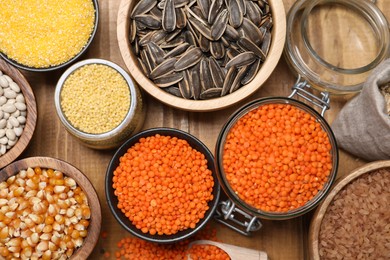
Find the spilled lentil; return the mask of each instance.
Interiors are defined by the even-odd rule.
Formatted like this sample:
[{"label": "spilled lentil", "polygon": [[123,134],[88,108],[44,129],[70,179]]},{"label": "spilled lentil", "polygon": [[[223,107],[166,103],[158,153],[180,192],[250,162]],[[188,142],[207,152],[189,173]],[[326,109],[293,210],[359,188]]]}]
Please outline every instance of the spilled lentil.
[{"label": "spilled lentil", "polygon": [[207,160],[203,154],[190,146],[187,141],[176,137],[157,135],[142,138],[128,150],[120,159],[120,163],[114,172],[113,183],[114,193],[118,199],[117,206],[136,227],[144,233],[163,235],[171,235],[189,228],[193,229],[204,216],[209,207],[207,203],[213,199],[213,190],[214,182],[211,170],[207,166]]},{"label": "spilled lentil", "polygon": [[53,0],[49,1],[39,0],[4,0],[1,1],[0,16],[0,51],[6,55],[11,59],[23,65],[35,68],[45,68],[62,64],[71,59],[78,54],[87,43],[93,30],[95,21],[95,10],[92,0]]},{"label": "spilled lentil", "polygon": [[315,196],[324,186],[331,172],[332,166],[331,145],[327,134],[313,116],[294,106],[287,104],[264,104],[249,112],[240,118],[230,130],[227,136],[223,153],[223,169],[230,185],[239,198],[255,208],[270,212],[286,212],[303,206]]},{"label": "spilled lentil", "polygon": [[112,130],[120,124],[125,118],[130,108],[130,89],[124,77],[116,70],[106,65],[100,64],[90,64],[81,67],[68,76],[64,83],[60,96],[60,105],[66,118],[72,126],[86,133],[95,134],[100,134]]}]

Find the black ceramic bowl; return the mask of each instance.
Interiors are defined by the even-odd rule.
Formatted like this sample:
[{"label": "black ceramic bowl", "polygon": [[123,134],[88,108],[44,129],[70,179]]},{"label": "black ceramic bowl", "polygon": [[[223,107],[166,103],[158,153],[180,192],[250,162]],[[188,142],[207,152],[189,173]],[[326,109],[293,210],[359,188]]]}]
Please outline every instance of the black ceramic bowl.
[{"label": "black ceramic bowl", "polygon": [[10,58],[5,54],[1,52],[0,51],[0,56],[6,61],[10,64],[20,69],[27,70],[25,71],[40,72],[46,72],[55,70],[60,69],[66,67],[71,64],[77,60],[86,52],[92,41],[97,31],[99,18],[99,9],[98,0],[92,0],[95,11],[95,17],[94,26],[90,36],[87,42],[81,50],[73,57],[67,61],[58,65],[41,68],[35,67],[31,67],[20,63]]},{"label": "black ceramic bowl", "polygon": [[[107,168],[105,180],[105,193],[107,202],[112,213],[119,223],[128,231],[137,237],[150,242],[161,243],[172,243],[180,241],[190,237],[196,233],[205,226],[208,221],[212,218],[218,204],[220,193],[220,186],[217,179],[213,156],[209,149],[199,140],[195,137],[183,131],[170,128],[155,128],[151,129],[145,130],[133,136],[129,139],[116,151]],[[114,193],[113,182],[113,173],[119,164],[119,158],[126,153],[127,149],[131,147],[143,137],[153,136],[157,134],[164,135],[186,140],[190,146],[205,155],[208,162],[208,169],[212,170],[212,175],[214,180],[213,195],[213,200],[208,203],[209,208],[206,212],[204,218],[199,221],[194,229],[189,228],[172,235],[152,235],[148,233],[144,233],[140,230],[136,228],[120,209],[117,206],[118,200]]]}]

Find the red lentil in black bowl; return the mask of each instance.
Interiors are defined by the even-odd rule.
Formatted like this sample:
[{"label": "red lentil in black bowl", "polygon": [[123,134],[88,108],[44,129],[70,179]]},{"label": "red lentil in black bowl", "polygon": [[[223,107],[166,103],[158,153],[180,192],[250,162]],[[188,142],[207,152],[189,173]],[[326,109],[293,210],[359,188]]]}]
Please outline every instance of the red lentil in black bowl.
[{"label": "red lentil in black bowl", "polygon": [[2,36],[0,47],[0,55],[9,63],[21,69],[36,72],[44,72],[59,69],[67,66],[72,63],[85,53],[94,38],[98,25],[99,9],[97,0],[79,0],[57,1],[36,1],[4,0],[0,12],[0,33]]},{"label": "red lentil in black bowl", "polygon": [[203,228],[213,215],[216,209],[220,193],[220,187],[217,181],[213,155],[205,145],[192,135],[180,130],[168,128],[153,128],[141,132],[133,136],[118,149],[109,164],[107,169],[105,181],[105,193],[109,208],[119,223],[128,231],[137,237],[150,242],[161,243],[174,243],[190,237]]}]

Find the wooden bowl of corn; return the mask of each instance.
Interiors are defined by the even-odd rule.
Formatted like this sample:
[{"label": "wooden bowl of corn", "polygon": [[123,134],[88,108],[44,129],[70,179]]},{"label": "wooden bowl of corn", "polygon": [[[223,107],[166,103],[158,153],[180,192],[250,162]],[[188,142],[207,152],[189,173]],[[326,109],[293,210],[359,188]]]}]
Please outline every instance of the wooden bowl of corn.
[{"label": "wooden bowl of corn", "polygon": [[284,7],[282,0],[257,1],[247,4],[242,1],[234,0],[194,1],[184,0],[178,1],[166,0],[121,0],[117,21],[117,36],[122,57],[130,73],[142,88],[153,97],[166,104],[186,111],[210,111],[222,109],[232,105],[246,98],[258,90],[268,78],[278,63],[284,46],[286,29],[286,21]]},{"label": "wooden bowl of corn", "polygon": [[25,78],[19,70],[0,59],[0,169],[12,162],[26,149],[32,137],[35,130],[37,118],[37,107],[35,97],[32,89]]},{"label": "wooden bowl of corn", "polygon": [[48,157],[31,157],[14,162],[0,171],[0,238],[1,256],[7,259],[30,259],[34,257],[42,259],[87,259],[95,246],[99,237],[101,225],[101,212],[100,203],[96,191],[86,176],[75,167],[64,161]]}]

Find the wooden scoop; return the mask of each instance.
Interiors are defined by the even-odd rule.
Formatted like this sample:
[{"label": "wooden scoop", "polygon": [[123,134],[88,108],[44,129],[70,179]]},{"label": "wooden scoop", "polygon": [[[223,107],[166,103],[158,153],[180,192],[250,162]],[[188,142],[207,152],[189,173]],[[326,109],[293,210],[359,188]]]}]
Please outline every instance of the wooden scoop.
[{"label": "wooden scoop", "polygon": [[[217,247],[221,249],[228,254],[231,259],[232,260],[243,260],[241,259],[250,260],[268,260],[268,257],[266,252],[260,251],[255,250],[223,243],[207,240],[198,240],[189,244],[189,248],[194,245],[212,245]],[[192,259],[189,254],[188,256],[188,260]]]}]

